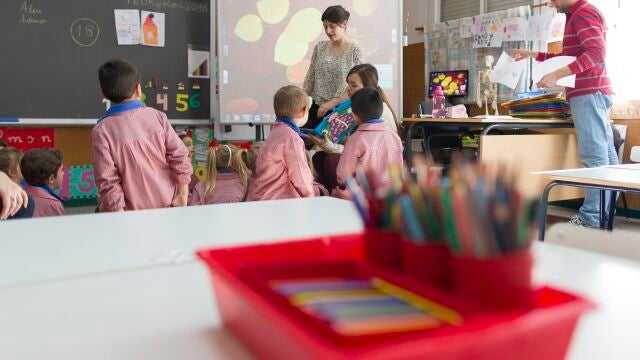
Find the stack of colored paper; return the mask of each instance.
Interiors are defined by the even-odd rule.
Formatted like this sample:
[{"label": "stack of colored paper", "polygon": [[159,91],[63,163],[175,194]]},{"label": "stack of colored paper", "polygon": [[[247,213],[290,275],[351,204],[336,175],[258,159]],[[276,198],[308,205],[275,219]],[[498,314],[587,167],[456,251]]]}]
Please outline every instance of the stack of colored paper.
[{"label": "stack of colored paper", "polygon": [[569,105],[564,97],[559,93],[554,93],[550,94],[545,94],[506,102],[501,105],[509,110],[509,114],[512,116],[522,118],[551,118],[566,119],[571,117]]},{"label": "stack of colored paper", "polygon": [[306,278],[302,279],[274,280],[269,283],[274,291],[288,298],[290,303],[310,315],[324,322],[337,333],[346,336],[355,336],[412,331],[436,328],[444,323],[460,325],[462,321],[461,315],[453,310],[378,278],[364,279],[322,278]]}]

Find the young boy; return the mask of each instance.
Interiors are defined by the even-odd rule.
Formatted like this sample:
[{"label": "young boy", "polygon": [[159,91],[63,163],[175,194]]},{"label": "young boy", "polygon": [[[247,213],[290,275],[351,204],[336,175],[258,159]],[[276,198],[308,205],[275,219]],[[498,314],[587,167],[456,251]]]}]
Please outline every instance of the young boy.
[{"label": "young boy", "polygon": [[310,106],[310,99],[304,90],[295,86],[285,86],[277,91],[274,97],[274,108],[277,120],[266,141],[259,150],[255,179],[247,201],[295,198],[314,197],[316,193],[312,174],[308,164],[300,127],[306,123]]},{"label": "young boy", "polygon": [[27,184],[24,189],[32,199],[35,205],[33,217],[59,216],[64,215],[64,209],[62,200],[53,190],[60,188],[63,180],[63,173],[62,154],[60,150],[49,148],[44,149],[33,149],[26,152],[21,161],[21,167],[22,173]]},{"label": "young boy", "polygon": [[12,147],[6,147],[4,148],[0,148],[0,171],[4,172],[11,180],[18,184],[21,184],[23,177],[21,172],[20,163],[23,156],[22,152]]},{"label": "young boy", "polygon": [[143,209],[162,208],[172,206],[187,206],[188,186],[193,171],[188,158],[188,151],[171,126],[165,114],[152,108],[145,107],[140,100],[141,95],[140,74],[135,66],[125,61],[114,59],[103,64],[99,70],[99,81],[104,96],[113,103],[111,107],[94,128],[91,133],[95,179],[98,187],[98,198],[99,212],[110,212]]},{"label": "young boy", "polygon": [[[357,167],[361,166],[366,169],[373,170],[380,175],[382,182],[381,186],[387,186],[389,182],[389,167],[396,164],[402,165],[403,161],[402,155],[403,151],[401,140],[397,134],[389,129],[380,118],[383,111],[383,101],[376,89],[366,87],[357,91],[351,98],[353,116],[358,125],[357,129],[353,135],[347,140],[337,168],[337,176],[339,187],[343,188],[347,178],[353,175]],[[336,195],[343,197],[348,197],[346,193],[337,188]]]}]

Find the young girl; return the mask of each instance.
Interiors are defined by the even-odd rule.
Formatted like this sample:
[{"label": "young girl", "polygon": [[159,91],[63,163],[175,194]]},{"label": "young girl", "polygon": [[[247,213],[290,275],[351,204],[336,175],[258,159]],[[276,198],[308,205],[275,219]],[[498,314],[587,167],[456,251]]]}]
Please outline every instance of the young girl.
[{"label": "young girl", "polygon": [[13,181],[18,184],[22,184],[23,178],[20,165],[23,155],[21,151],[11,147],[8,147],[0,149],[0,171],[4,172]]},{"label": "young girl", "polygon": [[[378,83],[378,73],[376,68],[370,64],[361,64],[353,67],[349,72],[346,79],[347,83],[347,94],[350,99],[345,101],[350,103],[352,97],[355,92],[365,87],[373,88],[378,92],[383,102],[383,112],[380,118],[383,120],[385,125],[393,132],[397,134],[401,122],[392,110],[388,99]],[[328,136],[319,138],[310,134],[310,139],[322,149],[314,154],[312,161],[314,168],[318,176],[318,181],[330,191],[337,186],[337,182],[336,169],[344,148],[343,144],[333,143]]]},{"label": "young girl", "polygon": [[205,180],[198,183],[194,189],[188,205],[201,205],[242,202],[246,198],[249,172],[243,160],[243,154],[246,150],[237,147],[233,145],[220,145],[214,141],[209,146],[207,165],[207,175]]},{"label": "young girl", "polygon": [[248,178],[247,200],[253,197],[254,187],[257,175],[256,173],[257,165],[257,160],[259,151],[261,147],[264,142],[257,142],[248,149],[243,154],[243,159],[247,167],[251,173],[249,179]]},{"label": "young girl", "polygon": [[[195,148],[191,136],[187,133],[178,134],[180,139],[181,139],[188,151],[188,159],[191,164],[195,152]],[[189,200],[191,199],[192,193],[199,180],[194,173],[193,175],[192,173],[190,182],[188,186],[189,196]]]}]

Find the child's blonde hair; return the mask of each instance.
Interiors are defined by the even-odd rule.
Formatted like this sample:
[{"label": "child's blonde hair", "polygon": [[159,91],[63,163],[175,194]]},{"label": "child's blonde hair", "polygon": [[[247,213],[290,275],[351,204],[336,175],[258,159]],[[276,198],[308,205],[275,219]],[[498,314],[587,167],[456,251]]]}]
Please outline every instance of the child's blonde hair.
[{"label": "child's blonde hair", "polygon": [[279,89],[274,96],[274,111],[277,117],[293,118],[305,109],[310,106],[309,102],[309,98],[306,92],[302,88],[292,85],[288,85]]},{"label": "child's blonde hair", "polygon": [[260,148],[264,143],[262,140],[261,142],[257,142],[251,146],[251,148],[246,150],[243,154],[243,159],[247,167],[254,175],[257,167],[257,159]]},{"label": "child's blonde hair", "polygon": [[231,169],[238,174],[245,189],[246,190],[248,183],[248,170],[242,155],[248,150],[239,148],[233,145],[219,144],[213,140],[209,146],[207,164],[207,175],[204,182],[205,186],[205,198],[215,189],[218,172],[218,168],[222,168]]}]

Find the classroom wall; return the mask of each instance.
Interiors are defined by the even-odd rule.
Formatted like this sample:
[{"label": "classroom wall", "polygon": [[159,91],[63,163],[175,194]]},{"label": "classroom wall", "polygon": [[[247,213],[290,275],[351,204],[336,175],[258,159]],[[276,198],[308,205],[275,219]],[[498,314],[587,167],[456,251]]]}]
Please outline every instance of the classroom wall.
[{"label": "classroom wall", "polygon": [[[420,27],[438,22],[439,18],[438,0],[403,0],[403,5],[405,21],[405,25],[408,37],[408,44],[422,43],[424,40],[424,35],[422,31],[416,31],[415,28]],[[407,12],[409,15],[407,24]]]}]

